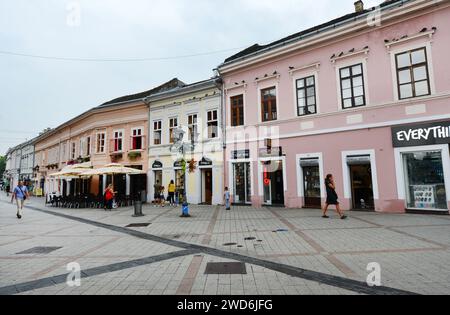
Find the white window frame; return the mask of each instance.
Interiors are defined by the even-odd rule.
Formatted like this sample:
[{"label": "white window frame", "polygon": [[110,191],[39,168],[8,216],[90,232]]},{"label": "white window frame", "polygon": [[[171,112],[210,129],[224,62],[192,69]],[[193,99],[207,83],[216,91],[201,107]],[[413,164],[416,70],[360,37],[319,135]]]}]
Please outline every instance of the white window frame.
[{"label": "white window frame", "polygon": [[[161,119],[156,119],[158,120],[153,120],[152,131],[153,129],[152,136],[152,141],[151,139],[152,146],[159,146],[163,145],[163,120]],[[156,132],[160,131],[160,144],[155,144],[155,139],[156,141],[155,134]],[[159,123],[161,124],[161,128],[159,129],[155,129],[155,124],[157,124]]]},{"label": "white window frame", "polygon": [[352,156],[358,156],[365,155],[365,156],[369,155],[371,163],[371,171],[374,201],[376,202],[380,199],[379,191],[378,176],[376,160],[376,152],[373,148],[369,150],[345,151],[342,152],[342,161],[343,181],[344,195],[345,199],[352,199],[351,184],[351,180],[349,166],[347,162],[347,157]]},{"label": "white window frame", "polygon": [[[187,116],[187,127],[188,125],[187,134],[188,138],[187,136],[188,141],[191,141],[190,136],[190,128],[191,126],[195,126],[196,128],[197,138],[193,140],[196,142],[198,142],[199,138],[198,133],[199,135],[199,117],[200,117],[198,113],[188,113]],[[189,124],[189,118],[195,116],[196,116],[196,122],[193,124]]]},{"label": "white window frame", "polygon": [[[434,77],[434,72],[432,50],[432,46],[430,41],[428,41],[424,43],[424,42],[406,45],[402,45],[402,48],[390,49],[389,51],[391,63],[392,81],[392,86],[394,98],[395,101],[413,101],[420,98],[433,96],[436,92],[436,87]],[[419,49],[421,48],[425,48],[427,56],[429,81],[431,90],[429,95],[421,96],[412,98],[404,99],[400,99],[398,91],[398,81],[396,63],[396,55],[412,50]]]},{"label": "white window frame", "polygon": [[[122,148],[119,150],[113,152],[117,153],[124,152],[125,136],[125,130],[123,129],[118,129],[113,131],[113,137],[114,145],[113,149],[115,149],[115,141],[121,139],[122,141]],[[121,137],[119,138],[116,137],[116,133],[121,133]]]},{"label": "white window frame", "polygon": [[[292,77],[293,90],[294,110],[294,117],[301,118],[313,117],[319,114],[320,114],[320,102],[319,83],[318,78],[319,80],[318,72],[317,70],[313,70],[315,71],[300,72]],[[313,76],[314,76],[315,82],[316,104],[316,113],[314,114],[305,115],[301,116],[298,115],[298,108],[297,85],[297,80],[304,79]]]},{"label": "white window frame", "polygon": [[[107,151],[107,135],[106,131],[102,131],[104,132],[97,132],[96,135],[96,144],[95,142],[96,151],[95,149],[96,154],[105,154]],[[101,152],[99,149],[99,136],[102,135],[104,136],[104,140],[103,149]]]},{"label": "white window frame", "polygon": [[[278,78],[276,82],[272,80],[264,81],[263,85],[260,81],[258,84],[257,94],[258,100],[258,107],[257,105],[258,111],[258,123],[263,124],[268,124],[273,123],[278,121],[282,121],[282,118],[280,114],[280,105],[279,100],[280,102],[279,93],[279,85]],[[275,86],[276,92],[277,119],[275,120],[264,122],[262,120],[262,104],[261,91],[270,88]]]},{"label": "white window frame", "polygon": [[[172,116],[174,117],[169,117],[168,122],[168,142],[169,144],[173,144],[173,142],[171,140],[171,130],[174,130],[178,128],[179,126],[179,117],[177,116]],[[170,126],[171,124],[171,120],[174,120],[175,118],[177,124],[172,127]]]},{"label": "white window frame", "polygon": [[[131,140],[130,146],[130,150],[133,151],[139,150],[143,150],[144,147],[145,149],[144,136],[144,127],[136,127],[131,129],[131,135],[130,142]],[[142,138],[141,145],[142,146],[141,149],[137,149],[133,148],[133,143],[132,139],[136,136],[134,136],[135,131],[137,131],[140,130],[140,135],[138,135]]]},{"label": "white window frame", "polygon": [[320,189],[320,194],[322,199],[326,198],[326,189],[324,181],[325,177],[323,163],[323,153],[319,153],[297,154],[296,157],[297,180],[297,195],[300,199],[305,197],[304,184],[303,180],[304,178],[303,169],[300,164],[302,159],[318,159],[319,164],[320,182],[321,180]]},{"label": "white window frame", "polygon": [[[441,151],[444,174],[445,185],[446,187],[447,205],[450,201],[450,153],[449,146],[445,144],[441,145],[431,145],[399,148],[395,148],[394,152],[397,184],[398,200],[405,200],[405,209],[409,209],[408,208],[406,197],[405,182],[405,176],[404,172],[402,154],[407,153],[425,151]],[[448,213],[449,209],[445,210],[441,210]],[[439,210],[433,209],[433,211],[441,211]]]},{"label": "white window frame", "polygon": [[[338,104],[338,112],[344,112],[367,107],[370,107],[371,102],[370,101],[369,85],[368,74],[367,61],[367,57],[363,57],[365,58],[351,59],[345,62],[337,62],[336,66],[336,77]],[[342,99],[341,82],[340,71],[341,69],[357,65],[362,63],[363,75],[364,86],[365,98],[365,106],[353,107],[344,109],[343,106]]]},{"label": "white window frame", "polygon": [[77,158],[76,153],[77,153],[76,148],[76,142],[71,142],[70,150],[70,154],[71,160],[75,160]]},{"label": "white window frame", "polygon": [[[219,115],[220,117],[219,109],[215,108],[211,109],[208,109],[206,112],[206,123],[207,135],[207,139],[219,139],[220,137],[220,124]],[[208,126],[210,122],[217,122],[217,126],[216,137],[210,137],[209,130],[209,126]],[[211,113],[212,113],[212,120],[208,120],[208,114]],[[217,112],[217,118],[215,121],[214,118],[213,112]]]},{"label": "white window frame", "polygon": [[86,143],[86,147],[87,153],[86,151],[86,156],[91,156],[92,152],[92,138],[91,136],[87,136],[85,139]]}]

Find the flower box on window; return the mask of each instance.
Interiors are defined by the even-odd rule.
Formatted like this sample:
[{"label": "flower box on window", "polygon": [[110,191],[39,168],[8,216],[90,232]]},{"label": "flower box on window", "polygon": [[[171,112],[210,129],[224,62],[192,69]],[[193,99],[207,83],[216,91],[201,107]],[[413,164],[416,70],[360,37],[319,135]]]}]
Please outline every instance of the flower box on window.
[{"label": "flower box on window", "polygon": [[128,158],[132,160],[139,158],[141,158],[142,155],[141,152],[133,151],[128,153]]}]

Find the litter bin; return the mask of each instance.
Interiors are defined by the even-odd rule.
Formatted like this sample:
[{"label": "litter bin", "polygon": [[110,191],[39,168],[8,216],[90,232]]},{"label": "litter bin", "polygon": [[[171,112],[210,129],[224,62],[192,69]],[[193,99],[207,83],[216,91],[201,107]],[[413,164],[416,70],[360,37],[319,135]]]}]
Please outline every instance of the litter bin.
[{"label": "litter bin", "polygon": [[134,203],[134,213],[133,217],[140,217],[144,216],[142,212],[142,202],[140,200],[136,200]]}]

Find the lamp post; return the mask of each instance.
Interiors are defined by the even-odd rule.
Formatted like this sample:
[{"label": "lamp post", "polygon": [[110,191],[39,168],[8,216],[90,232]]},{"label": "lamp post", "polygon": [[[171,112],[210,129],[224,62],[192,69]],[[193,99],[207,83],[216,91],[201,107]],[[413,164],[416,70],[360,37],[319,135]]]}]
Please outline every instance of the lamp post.
[{"label": "lamp post", "polygon": [[186,161],[185,154],[186,156],[186,151],[190,150],[192,152],[195,148],[195,139],[196,135],[192,135],[192,138],[190,142],[185,142],[183,141],[185,133],[184,129],[178,128],[173,131],[173,135],[174,143],[170,149],[173,153],[181,153],[183,158],[182,171],[183,169],[183,196],[182,213],[181,217],[191,217],[189,213],[189,206],[187,200],[187,178],[186,173],[187,175],[186,169],[187,171]]}]

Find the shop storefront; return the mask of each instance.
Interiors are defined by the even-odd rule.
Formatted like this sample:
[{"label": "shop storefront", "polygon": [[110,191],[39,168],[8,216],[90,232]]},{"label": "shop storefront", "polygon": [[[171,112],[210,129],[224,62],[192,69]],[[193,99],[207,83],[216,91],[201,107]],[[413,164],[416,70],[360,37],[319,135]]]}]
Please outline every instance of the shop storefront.
[{"label": "shop storefront", "polygon": [[185,184],[185,173],[182,167],[183,167],[183,160],[179,160],[174,163],[174,170],[175,174],[174,174],[176,190],[176,193],[181,196],[184,194]]},{"label": "shop storefront", "polygon": [[450,158],[449,154],[450,134],[450,122],[439,122],[439,123],[405,126],[392,128],[393,139],[396,155],[397,177],[399,194],[405,201],[406,209],[410,210],[433,211],[441,211],[448,212],[450,201]]},{"label": "shop storefront", "polygon": [[260,180],[262,187],[263,204],[269,206],[285,206],[285,190],[287,190],[286,169],[286,160],[282,152],[283,152],[281,147],[267,147],[259,151],[259,158]]},{"label": "shop storefront", "polygon": [[201,161],[200,160],[198,164],[201,172],[201,204],[211,205],[213,196],[213,162],[209,158],[203,157]]},{"label": "shop storefront", "polygon": [[243,205],[252,203],[252,186],[251,182],[252,176],[251,164],[250,155],[250,150],[240,150],[232,152],[231,161],[231,171],[232,181],[229,183],[233,183],[233,187],[230,188],[232,193],[233,199],[233,203],[237,205]]}]

